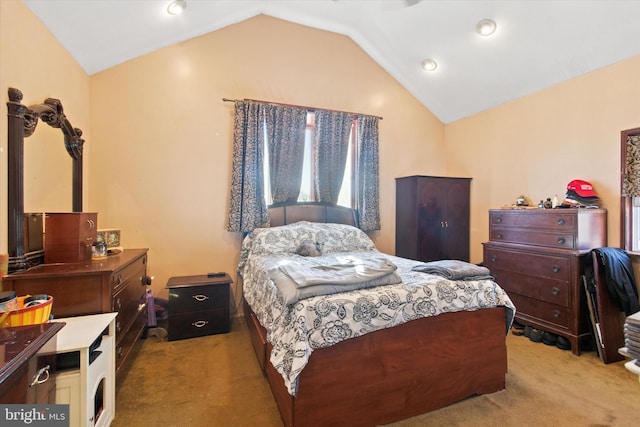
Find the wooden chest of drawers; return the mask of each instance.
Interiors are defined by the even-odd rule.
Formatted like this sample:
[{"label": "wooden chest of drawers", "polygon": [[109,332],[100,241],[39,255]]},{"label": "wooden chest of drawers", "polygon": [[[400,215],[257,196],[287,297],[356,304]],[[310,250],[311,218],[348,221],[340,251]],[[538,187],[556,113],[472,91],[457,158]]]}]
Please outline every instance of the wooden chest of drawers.
[{"label": "wooden chest of drawers", "polygon": [[116,255],[110,255],[105,261],[90,261],[75,263],[53,264],[42,264],[23,272],[11,274],[3,279],[4,289],[15,291],[18,295],[35,294],[51,294],[54,299],[52,313],[55,318],[114,312],[118,313],[116,320],[116,372],[118,377],[136,342],[140,338],[146,327],[147,314],[146,305],[146,285],[150,283],[147,273],[147,249],[127,249]]},{"label": "wooden chest of drawers", "polygon": [[97,213],[83,212],[76,212],[72,213],[47,213],[45,217],[45,226],[46,234],[44,242],[45,250],[45,263],[72,263],[76,262],[87,261],[91,259],[91,247],[97,238]]},{"label": "wooden chest of drawers", "polygon": [[230,327],[229,318],[230,290],[231,278],[226,274],[221,277],[208,277],[204,275],[174,277],[170,278],[166,286],[169,290],[168,325],[168,341],[229,332]]},{"label": "wooden chest of drawers", "polygon": [[573,354],[580,354],[580,339],[590,333],[587,321],[586,301],[582,281],[584,257],[594,248],[607,246],[606,223],[606,209],[530,209],[520,210],[502,209],[489,211],[489,231],[490,241],[484,244],[484,264],[496,278],[497,283],[505,289],[516,306],[516,319],[522,323],[566,337],[571,342]]}]

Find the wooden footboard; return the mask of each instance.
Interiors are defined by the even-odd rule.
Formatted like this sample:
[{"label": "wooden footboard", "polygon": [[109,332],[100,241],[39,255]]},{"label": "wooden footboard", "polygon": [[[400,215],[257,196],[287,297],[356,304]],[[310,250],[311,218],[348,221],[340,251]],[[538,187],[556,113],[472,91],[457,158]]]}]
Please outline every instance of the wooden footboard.
[{"label": "wooden footboard", "polygon": [[505,310],[500,308],[446,314],[412,321],[396,327],[378,331],[325,348],[314,351],[299,380],[298,395],[294,398],[288,394],[280,375],[269,362],[270,346],[264,341],[265,332],[245,302],[244,311],[256,353],[268,380],[285,426],[372,426],[400,420],[443,407],[473,395],[491,393],[504,389],[507,366]]}]

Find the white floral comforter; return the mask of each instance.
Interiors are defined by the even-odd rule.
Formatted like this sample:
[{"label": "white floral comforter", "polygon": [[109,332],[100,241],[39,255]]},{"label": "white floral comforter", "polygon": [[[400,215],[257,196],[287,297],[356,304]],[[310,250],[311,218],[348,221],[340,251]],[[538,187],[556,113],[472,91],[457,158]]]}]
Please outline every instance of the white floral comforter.
[{"label": "white floral comforter", "polygon": [[[515,307],[503,289],[491,280],[451,281],[439,276],[410,270],[419,262],[380,253],[365,233],[353,227],[335,224],[319,224],[302,222],[286,226],[255,230],[246,237],[242,247],[239,271],[243,278],[245,299],[267,331],[267,339],[273,346],[270,361],[283,378],[290,394],[295,396],[297,389],[297,379],[314,349],[330,346],[344,340],[377,330],[392,327],[418,318],[438,315],[442,313],[502,306],[506,308],[507,332],[515,314]],[[322,241],[327,258],[337,252],[366,259],[374,257],[386,256],[396,265],[403,280],[400,284],[388,285],[331,295],[311,297],[286,306],[275,285],[269,277],[268,271],[283,262],[295,262],[297,249],[301,241]]]}]

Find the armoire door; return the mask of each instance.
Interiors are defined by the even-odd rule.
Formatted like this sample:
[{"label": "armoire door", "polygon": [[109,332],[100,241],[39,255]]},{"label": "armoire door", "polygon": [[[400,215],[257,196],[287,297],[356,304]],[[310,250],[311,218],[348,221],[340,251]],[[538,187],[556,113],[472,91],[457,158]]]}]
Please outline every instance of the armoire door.
[{"label": "armoire door", "polygon": [[469,260],[470,194],[470,178],[456,178],[421,176],[397,178],[396,195],[396,255],[427,262],[436,260],[447,259]]}]

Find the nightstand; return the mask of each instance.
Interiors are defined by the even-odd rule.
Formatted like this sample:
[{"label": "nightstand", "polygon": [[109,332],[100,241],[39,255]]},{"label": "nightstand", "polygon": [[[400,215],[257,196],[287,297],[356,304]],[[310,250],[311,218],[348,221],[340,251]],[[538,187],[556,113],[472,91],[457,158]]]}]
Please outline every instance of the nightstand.
[{"label": "nightstand", "polygon": [[230,298],[230,285],[232,281],[229,274],[219,277],[210,277],[206,275],[184,276],[170,278],[166,286],[169,291],[168,322],[168,341],[229,332],[230,328],[229,314]]}]

